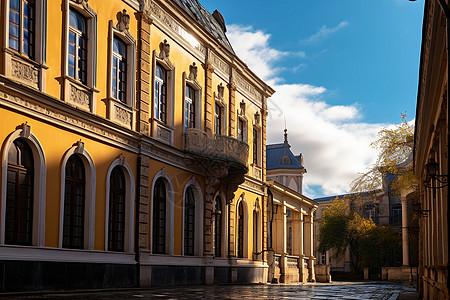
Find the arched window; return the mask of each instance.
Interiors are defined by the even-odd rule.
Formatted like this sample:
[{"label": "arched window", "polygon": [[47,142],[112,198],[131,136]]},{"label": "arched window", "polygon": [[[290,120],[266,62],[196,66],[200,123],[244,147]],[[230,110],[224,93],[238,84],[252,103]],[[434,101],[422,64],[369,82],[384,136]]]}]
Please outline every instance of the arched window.
[{"label": "arched window", "polygon": [[258,228],[259,222],[258,213],[255,209],[253,212],[253,249],[254,257],[257,258],[257,253],[259,252],[258,245]]},{"label": "arched window", "polygon": [[221,212],[222,207],[222,203],[220,195],[215,197],[214,210],[214,256],[219,257],[221,256],[222,240],[221,242],[222,234],[222,210]]},{"label": "arched window", "polygon": [[238,206],[238,244],[237,255],[239,258],[243,258],[244,252],[244,207],[242,202],[241,200]]},{"label": "arched window", "polygon": [[166,189],[164,181],[161,177],[155,183],[154,187],[153,206],[153,253],[160,254],[165,253],[166,225]]},{"label": "arched window", "polygon": [[64,212],[63,237],[63,247],[66,248],[82,249],[84,247],[85,199],[85,170],[83,162],[79,155],[73,153],[69,158],[66,164],[65,175],[65,189]]},{"label": "arched window", "polygon": [[109,222],[108,226],[109,230],[108,235],[108,250],[113,251],[124,251],[125,227],[125,209],[126,185],[125,176],[120,166],[115,166],[111,173],[110,183],[109,216]]},{"label": "arched window", "polygon": [[184,214],[184,255],[194,255],[195,219],[195,199],[194,192],[192,187],[188,187],[186,191],[185,203]]},{"label": "arched window", "polygon": [[5,244],[32,245],[33,219],[33,197],[34,165],[33,154],[31,149],[27,142],[22,139],[16,139],[11,146],[8,153],[7,183],[5,235]]},{"label": "arched window", "polygon": [[87,84],[87,39],[86,35],[87,31],[85,18],[83,17],[77,12],[73,10],[70,10],[69,15],[69,32],[68,55],[68,75],[84,84]]},{"label": "arched window", "polygon": [[158,64],[156,66],[155,86],[154,105],[154,116],[156,119],[166,123],[167,119],[167,101],[166,97],[167,93],[167,81],[166,70]]},{"label": "arched window", "polygon": [[125,43],[118,37],[114,37],[113,42],[112,70],[112,97],[124,103],[127,103],[126,94],[127,96],[127,48]]}]

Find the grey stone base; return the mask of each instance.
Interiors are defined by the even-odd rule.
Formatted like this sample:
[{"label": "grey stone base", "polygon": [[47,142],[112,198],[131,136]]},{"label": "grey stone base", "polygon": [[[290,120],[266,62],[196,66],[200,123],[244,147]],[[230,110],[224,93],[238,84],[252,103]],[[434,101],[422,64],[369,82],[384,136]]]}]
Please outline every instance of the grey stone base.
[{"label": "grey stone base", "polygon": [[257,283],[264,282],[264,272],[268,269],[259,267],[216,267],[194,266],[141,266],[140,280],[141,278],[140,287],[168,286],[191,285],[217,284],[240,283]]},{"label": "grey stone base", "polygon": [[17,292],[47,290],[56,290],[95,289],[137,287],[137,274],[135,265],[114,264],[80,263],[56,262],[30,261],[0,261],[0,292]]}]

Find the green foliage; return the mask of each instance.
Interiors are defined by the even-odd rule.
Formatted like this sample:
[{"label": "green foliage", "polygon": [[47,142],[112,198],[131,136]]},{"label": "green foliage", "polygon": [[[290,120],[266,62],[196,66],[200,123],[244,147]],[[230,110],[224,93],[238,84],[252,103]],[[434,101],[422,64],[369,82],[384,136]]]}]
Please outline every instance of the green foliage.
[{"label": "green foliage", "polygon": [[370,219],[362,217],[352,210],[349,204],[350,200],[346,198],[340,199],[337,198],[332,201],[332,205],[326,209],[320,223],[319,244],[319,250],[321,252],[333,249],[334,251],[334,257],[338,259],[342,257],[348,247],[352,255],[357,260],[351,263],[354,270],[357,266],[358,254],[358,246],[360,238],[368,231],[374,228],[375,226],[374,222]]},{"label": "green foliage", "polygon": [[359,267],[379,268],[385,266],[391,266],[395,265],[395,262],[401,260],[401,240],[400,235],[391,228],[387,226],[381,226],[379,227],[374,227],[368,230],[360,237],[358,247],[359,245],[359,262],[358,260]]},{"label": "green foliage", "polygon": [[383,175],[388,173],[396,175],[396,180],[391,184],[390,189],[394,192],[402,189],[411,187],[417,182],[413,172],[412,164],[401,166],[412,155],[414,135],[414,126],[406,121],[407,114],[401,114],[402,123],[392,128],[385,128],[380,131],[376,140],[371,143],[371,147],[378,150],[378,157],[374,165],[370,166],[366,172],[358,174],[357,178],[351,183],[351,191],[356,192],[369,191],[379,189],[383,187]]}]

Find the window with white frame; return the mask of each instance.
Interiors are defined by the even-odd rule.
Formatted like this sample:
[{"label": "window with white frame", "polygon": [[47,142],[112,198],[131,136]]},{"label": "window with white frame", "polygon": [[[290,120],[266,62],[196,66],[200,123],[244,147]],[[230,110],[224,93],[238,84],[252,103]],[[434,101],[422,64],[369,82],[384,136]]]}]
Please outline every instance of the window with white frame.
[{"label": "window with white frame", "polygon": [[115,36],[113,40],[112,65],[111,75],[112,85],[112,97],[126,104],[127,88],[127,48],[125,43],[119,38]]},{"label": "window with white frame", "polygon": [[245,121],[239,118],[238,121],[238,126],[237,130],[238,132],[237,137],[238,135],[238,140],[245,142],[244,138],[245,128]]},{"label": "window with white frame", "polygon": [[197,71],[198,69],[195,62],[189,66],[189,75],[185,71],[183,74],[184,97],[183,114],[183,122],[184,132],[187,132],[191,128],[201,128],[201,94],[202,88],[200,84],[197,80]]},{"label": "window with white frame", "polygon": [[94,10],[90,7],[87,1],[64,0],[63,3],[64,28],[63,26],[64,40],[63,66],[61,76],[58,80],[62,86],[62,100],[80,109],[94,113],[96,112],[96,99],[98,91],[96,88],[96,78],[97,72],[96,68],[97,56],[97,15]]},{"label": "window with white frame", "polygon": [[[1,27],[4,29],[3,40],[4,47],[2,53],[4,66],[3,71],[5,75],[23,83],[45,92],[45,75],[47,67],[45,66],[46,54],[46,34],[47,30],[46,26],[47,0],[7,0],[2,2],[3,11],[1,13],[4,17],[0,19]],[[27,71],[25,77],[23,71],[25,68]]]},{"label": "window with white frame", "polygon": [[258,165],[259,159],[259,131],[255,128],[253,128],[253,143],[252,147],[253,153],[253,163],[254,165]]},{"label": "window with white frame", "polygon": [[68,75],[86,85],[87,83],[87,28],[86,19],[79,13],[72,9],[71,9],[69,13],[68,54],[67,52],[68,62]]},{"label": "window with white frame", "polygon": [[216,101],[215,106],[215,111],[214,109],[215,118],[215,134],[217,135],[221,135],[222,133],[222,125],[223,119],[222,112],[222,108]]},{"label": "window with white frame", "polygon": [[188,84],[186,84],[185,91],[185,119],[184,124],[185,132],[186,132],[188,128],[195,128],[196,112],[195,114],[196,98],[196,94],[194,88]]},{"label": "window with white frame", "polygon": [[157,64],[155,70],[155,78],[154,111],[154,118],[166,124],[167,118],[167,73],[165,69],[159,64]]},{"label": "window with white frame", "polygon": [[9,48],[13,49],[18,52],[25,55],[31,59],[34,59],[35,17],[35,5],[33,0],[10,0],[9,11]]},{"label": "window with white frame", "polygon": [[134,130],[136,125],[135,92],[135,75],[136,53],[136,41],[129,31],[129,25],[130,17],[127,12],[124,10],[117,13],[118,23],[114,26],[113,20],[109,20],[108,51],[108,81],[107,104],[107,117],[112,121],[129,129]]}]

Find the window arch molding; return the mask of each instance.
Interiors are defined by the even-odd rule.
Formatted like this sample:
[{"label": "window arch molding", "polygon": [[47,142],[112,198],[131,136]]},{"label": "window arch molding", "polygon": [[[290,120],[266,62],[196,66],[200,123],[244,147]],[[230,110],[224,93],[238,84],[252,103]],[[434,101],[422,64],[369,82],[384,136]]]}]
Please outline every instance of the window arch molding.
[{"label": "window arch molding", "polygon": [[[154,190],[156,181],[160,178],[162,178],[165,185],[166,191],[166,240],[165,242],[166,248],[165,250],[166,254],[173,255],[174,251],[174,204],[175,198],[174,187],[171,179],[166,170],[162,168],[154,177],[151,186],[151,216],[153,216],[154,202]],[[150,228],[150,249],[153,249],[153,217],[151,217]]]},{"label": "window arch molding", "polygon": [[216,197],[220,197],[221,199],[221,207],[222,211],[221,222],[221,226],[222,230],[221,235],[221,257],[226,257],[228,254],[228,214],[229,216],[228,207],[225,195],[222,191],[217,191],[214,196],[213,201],[215,201]]},{"label": "window arch molding", "polygon": [[184,235],[185,231],[184,225],[185,215],[185,210],[187,190],[190,186],[194,192],[195,202],[195,212],[194,249],[194,256],[201,256],[203,253],[203,193],[201,187],[193,175],[185,185],[183,192],[183,210],[182,217],[183,215],[182,230],[182,250],[184,256],[184,243],[185,239]]},{"label": "window arch molding", "polygon": [[85,170],[85,179],[86,177],[85,189],[84,236],[84,248],[90,250],[94,249],[95,219],[95,205],[96,183],[96,171],[94,162],[87,150],[84,147],[84,143],[80,141],[76,143],[76,145],[67,150],[63,157],[61,162],[60,203],[59,234],[59,248],[62,248],[63,240],[64,214],[65,192],[66,166],[68,159],[74,154],[78,154],[82,160]]},{"label": "window arch molding", "polygon": [[20,128],[10,134],[3,144],[2,151],[2,181],[1,202],[1,212],[0,235],[0,244],[4,244],[5,240],[5,228],[7,181],[8,157],[8,152],[13,143],[16,139],[21,138],[25,140],[32,150],[34,161],[34,175],[33,208],[33,222],[32,245],[35,246],[41,247],[45,246],[45,217],[46,195],[46,175],[47,171],[46,166],[46,161],[44,151],[39,141],[35,135],[31,133],[31,127],[23,123]]},{"label": "window arch molding", "polygon": [[[249,218],[248,215],[248,206],[244,194],[242,194],[239,200],[236,204],[236,214],[234,215],[238,216],[239,215],[239,211],[238,211],[241,203],[242,203],[243,213],[243,219],[244,217],[243,224],[243,257],[241,258],[247,259],[248,257],[248,242],[249,238],[248,223]],[[238,248],[239,232],[238,223],[239,221],[237,216],[235,221],[236,223],[235,228],[236,232],[235,237],[236,257],[238,253]]]},{"label": "window arch molding", "polygon": [[109,217],[110,189],[111,178],[111,174],[114,168],[118,166],[121,168],[125,176],[126,191],[125,198],[125,225],[124,252],[133,252],[134,240],[134,216],[135,210],[134,206],[135,200],[135,181],[132,169],[123,156],[121,156],[112,162],[107,172],[106,183],[106,198],[105,221],[105,251],[109,250],[108,249]]}]

